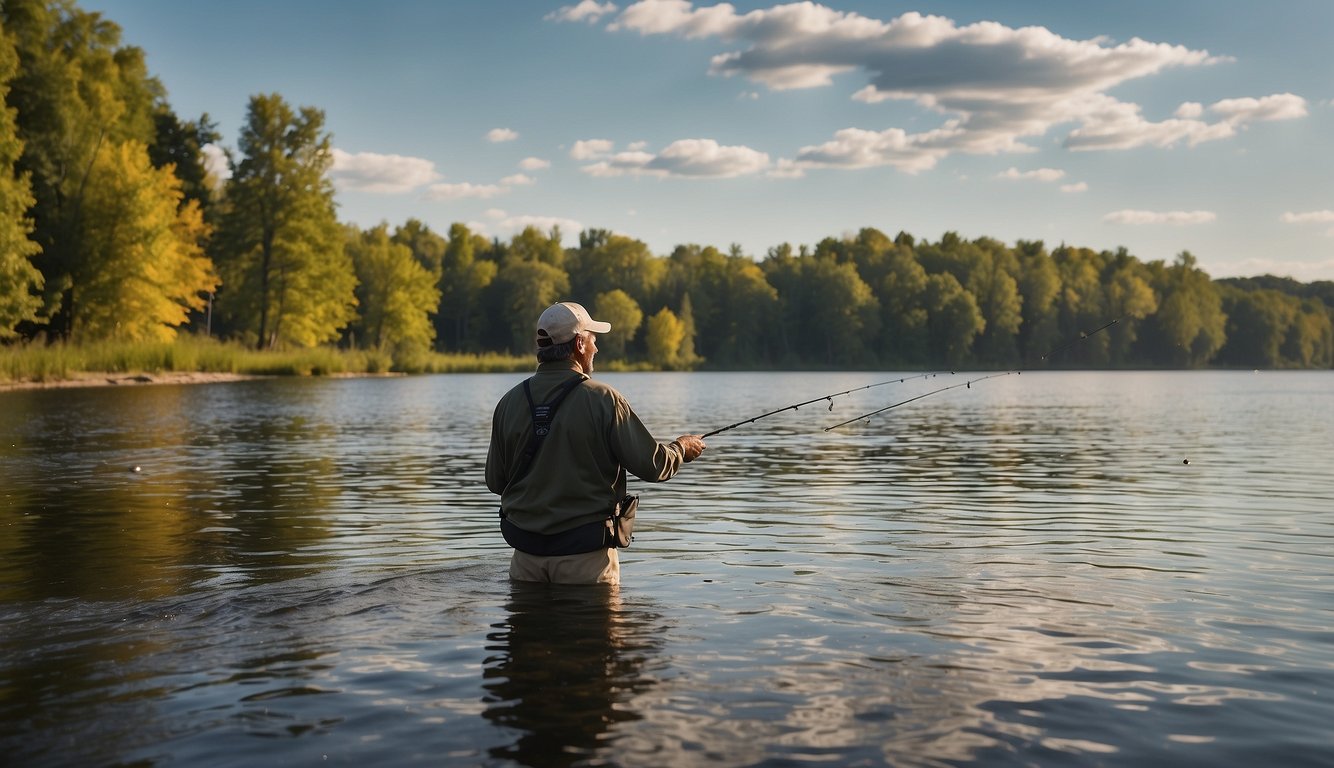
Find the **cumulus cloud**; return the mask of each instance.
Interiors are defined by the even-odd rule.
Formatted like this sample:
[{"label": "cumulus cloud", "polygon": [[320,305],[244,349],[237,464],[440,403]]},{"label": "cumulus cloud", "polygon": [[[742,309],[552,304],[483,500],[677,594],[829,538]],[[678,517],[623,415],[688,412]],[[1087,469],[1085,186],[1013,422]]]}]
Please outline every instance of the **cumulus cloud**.
[{"label": "cumulus cloud", "polygon": [[604,147],[602,152],[585,157],[599,161],[583,167],[585,172],[598,177],[610,177],[626,175],[642,175],[664,177],[710,178],[729,178],[755,174],[767,170],[770,165],[769,154],[744,146],[725,146],[711,139],[684,139],[673,142],[657,154],[640,149],[629,149],[615,153],[612,146]]},{"label": "cumulus cloud", "polygon": [[569,152],[571,158],[580,161],[594,159],[604,156],[612,152],[614,148],[614,142],[606,139],[577,140]]},{"label": "cumulus cloud", "polygon": [[1334,210],[1317,210],[1299,213],[1289,212],[1283,213],[1280,218],[1282,222],[1290,224],[1323,223],[1334,223]]},{"label": "cumulus cloud", "polygon": [[[1308,224],[1312,223],[1323,224],[1334,223],[1334,210],[1319,210],[1299,213],[1285,212],[1280,218],[1284,223],[1295,224]],[[1334,226],[1324,232],[1328,237],[1334,237]]]},{"label": "cumulus cloud", "polygon": [[545,170],[551,166],[550,161],[535,157],[527,157],[520,161],[518,165],[522,170],[529,171]]},{"label": "cumulus cloud", "polygon": [[511,215],[502,210],[491,209],[486,212],[487,222],[472,221],[467,223],[469,229],[485,236],[498,237],[512,236],[521,232],[528,227],[533,227],[545,233],[558,226],[562,234],[578,233],[585,228],[579,220],[562,217],[537,215]]},{"label": "cumulus cloud", "polygon": [[203,146],[201,150],[204,156],[204,163],[206,171],[219,181],[223,181],[230,178],[232,174],[225,150],[216,145],[211,143]]},{"label": "cumulus cloud", "polygon": [[342,189],[385,194],[400,194],[410,191],[441,178],[431,161],[420,158],[391,154],[381,154],[368,152],[350,153],[334,147],[331,152],[333,161],[330,173],[331,179]]},{"label": "cumulus cloud", "polygon": [[554,21],[580,22],[595,23],[604,16],[614,13],[618,10],[618,6],[611,2],[600,3],[595,0],[582,0],[577,5],[563,6],[545,16],[545,20]]},{"label": "cumulus cloud", "polygon": [[[1123,103],[1105,96],[1099,98],[1099,104],[1087,110],[1081,126],[1070,133],[1065,145],[1074,150],[1115,149],[1128,149],[1144,146],[1168,147],[1183,142],[1191,146],[1205,142],[1228,138],[1252,122],[1294,119],[1307,115],[1307,102],[1294,94],[1276,94],[1259,99],[1247,98],[1221,100],[1206,108],[1191,101],[1178,107],[1175,118],[1157,122],[1144,119],[1137,105]],[[1206,112],[1219,118],[1215,123],[1200,119]]]},{"label": "cumulus cloud", "polygon": [[476,184],[463,182],[461,183],[444,183],[434,184],[427,188],[426,197],[431,200],[447,200],[472,198],[483,199],[489,199],[506,193],[510,190],[505,186],[493,184]]},{"label": "cumulus cloud", "polygon": [[1184,105],[1175,117],[1157,123],[1142,116],[1138,105],[1122,102],[1107,94],[1122,83],[1175,68],[1203,66],[1226,61],[1203,50],[1135,38],[1117,45],[1103,38],[1074,41],[1042,27],[1011,28],[992,21],[960,26],[948,18],[911,12],[887,22],[809,2],[787,4],[740,13],[728,3],[696,8],[687,0],[643,0],[626,7],[607,29],[649,35],[675,35],[690,39],[718,38],[739,47],[712,57],[709,72],[721,76],[740,76],[774,90],[831,86],[839,73],[862,72],[870,82],[851,96],[870,105],[887,100],[908,100],[943,116],[940,127],[926,131],[843,129],[826,142],[801,148],[793,161],[801,168],[893,166],[910,174],[930,169],[949,154],[990,154],[1034,151],[1027,141],[1065,124],[1076,124],[1066,143],[1072,149],[1122,149],[1144,145],[1166,146],[1225,138],[1250,121],[1298,118],[1305,113],[1305,101],[1291,94],[1219,102],[1209,109],[1213,122],[1205,120],[1202,105]]},{"label": "cumulus cloud", "polygon": [[488,132],[486,136],[487,140],[493,143],[500,143],[513,141],[519,138],[519,134],[514,130],[507,128],[494,128]]},{"label": "cumulus cloud", "polygon": [[1014,167],[1012,167],[997,175],[998,178],[1009,180],[1031,180],[1045,182],[1054,182],[1064,177],[1066,173],[1062,170],[1049,168],[1043,168],[1027,171],[1021,171]]},{"label": "cumulus cloud", "polygon": [[524,174],[515,174],[501,179],[500,184],[508,187],[525,186],[529,186],[535,184],[535,180]]},{"label": "cumulus cloud", "polygon": [[1133,225],[1167,224],[1176,225],[1191,225],[1208,223],[1216,220],[1216,214],[1210,211],[1172,211],[1162,212],[1126,209],[1109,213],[1104,216],[1103,220],[1110,223]]}]

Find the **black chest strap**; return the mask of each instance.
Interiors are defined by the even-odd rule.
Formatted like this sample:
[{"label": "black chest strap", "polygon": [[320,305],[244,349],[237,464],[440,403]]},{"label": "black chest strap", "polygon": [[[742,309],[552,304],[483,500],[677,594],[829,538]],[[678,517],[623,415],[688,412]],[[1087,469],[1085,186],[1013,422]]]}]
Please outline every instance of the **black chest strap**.
[{"label": "black chest strap", "polygon": [[530,386],[531,378],[523,381],[523,389],[529,405],[532,418],[532,432],[517,471],[510,479],[508,485],[512,485],[525,475],[530,468],[533,461],[545,438],[550,432],[552,422],[559,406],[570,392],[584,381],[584,376],[578,376],[562,384],[550,399],[540,404],[534,404]]}]

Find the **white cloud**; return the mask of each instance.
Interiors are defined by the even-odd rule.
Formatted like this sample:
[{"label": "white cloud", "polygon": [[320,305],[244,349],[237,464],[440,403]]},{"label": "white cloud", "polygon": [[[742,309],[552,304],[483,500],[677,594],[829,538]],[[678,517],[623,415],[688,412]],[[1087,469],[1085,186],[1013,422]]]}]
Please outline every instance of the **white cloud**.
[{"label": "white cloud", "polygon": [[333,162],[330,174],[332,179],[340,188],[371,193],[396,194],[406,193],[440,178],[431,161],[420,158],[397,155],[366,152],[353,154],[334,147],[331,152]]},{"label": "white cloud", "polygon": [[1317,210],[1299,213],[1287,212],[1282,214],[1280,218],[1282,222],[1292,224],[1317,223],[1334,223],[1334,210]]},{"label": "white cloud", "polygon": [[1027,171],[1019,171],[1016,167],[1012,167],[997,175],[997,178],[1012,180],[1032,180],[1044,182],[1054,182],[1064,177],[1066,173],[1062,170],[1049,168],[1043,168]]},{"label": "white cloud", "polygon": [[546,234],[555,227],[559,228],[563,236],[582,231],[585,226],[578,220],[554,216],[528,215],[510,215],[493,208],[487,214],[489,221],[483,222],[473,221],[466,224],[471,230],[485,236],[496,237],[507,237],[521,232],[528,227],[534,227]]},{"label": "white cloud", "polygon": [[582,0],[576,5],[564,6],[548,14],[544,18],[550,21],[562,21],[596,23],[602,16],[615,13],[619,9],[613,2],[600,3],[595,0]]},{"label": "white cloud", "polygon": [[1216,218],[1216,214],[1210,211],[1176,211],[1160,212],[1141,210],[1131,210],[1127,209],[1109,213],[1104,216],[1103,220],[1110,223],[1133,225],[1167,224],[1176,225],[1192,225],[1213,222]]},{"label": "white cloud", "polygon": [[545,170],[551,166],[550,161],[535,157],[527,157],[520,161],[519,166],[522,170],[529,171]]},{"label": "white cloud", "polygon": [[523,174],[515,174],[510,176],[505,177],[500,180],[500,184],[507,187],[528,186],[535,184],[535,179]]},{"label": "white cloud", "polygon": [[427,199],[436,200],[464,199],[468,198],[489,199],[506,193],[510,190],[502,185],[486,184],[480,185],[465,182],[461,183],[443,183],[430,185],[426,192]]},{"label": "white cloud", "polygon": [[1203,105],[1197,102],[1186,102],[1179,106],[1174,115],[1179,118],[1184,119],[1197,119],[1203,115],[1204,111]]},{"label": "white cloud", "polygon": [[1079,182],[1075,183],[1061,185],[1060,190],[1065,193],[1081,193],[1088,190],[1088,184],[1085,182]]},{"label": "white cloud", "polygon": [[1221,264],[1210,264],[1208,272],[1215,277],[1237,276],[1274,275],[1285,276],[1304,282],[1311,282],[1329,279],[1329,275],[1334,272],[1334,259],[1325,259],[1318,261],[1285,260],[1255,257]]},{"label": "white cloud", "polygon": [[205,170],[219,181],[224,181],[230,178],[232,174],[225,151],[217,145],[211,143],[204,146],[200,149],[204,156]]},{"label": "white cloud", "polygon": [[571,158],[579,161],[594,159],[607,155],[614,149],[614,142],[606,139],[589,139],[576,141],[569,154]]},{"label": "white cloud", "polygon": [[1209,111],[1221,116],[1230,123],[1237,124],[1252,122],[1294,119],[1308,116],[1306,99],[1290,93],[1282,93],[1259,98],[1238,98],[1221,100],[1210,106]]},{"label": "white cloud", "polygon": [[493,143],[500,143],[513,141],[519,138],[519,134],[514,130],[507,128],[494,128],[488,132],[486,136],[487,140]]},{"label": "white cloud", "polygon": [[1227,138],[1248,121],[1295,118],[1305,114],[1305,101],[1290,94],[1219,102],[1210,108],[1216,122],[1202,121],[1203,107],[1188,102],[1175,117],[1158,123],[1142,117],[1139,105],[1122,102],[1107,94],[1122,83],[1175,68],[1202,66],[1228,61],[1202,50],[1138,39],[1114,44],[1103,38],[1071,41],[1041,27],[1010,28],[992,21],[960,26],[948,18],[911,12],[887,22],[805,1],[740,13],[728,3],[696,8],[686,0],[644,0],[628,6],[607,28],[649,35],[673,34],[690,39],[716,37],[740,47],[713,57],[708,71],[719,76],[741,76],[774,90],[831,86],[839,73],[862,72],[870,82],[851,96],[870,105],[887,100],[909,100],[944,117],[940,127],[915,134],[893,127],[883,130],[848,128],[837,132],[829,142],[801,148],[794,161],[802,168],[892,166],[911,174],[929,169],[950,154],[992,154],[1034,151],[1027,141],[1065,124],[1076,124],[1066,143],[1073,149],[1122,149],[1146,145],[1165,146]]},{"label": "white cloud", "polygon": [[604,154],[599,162],[584,167],[584,171],[594,176],[605,177],[628,175],[642,175],[666,177],[713,178],[729,178],[759,173],[769,169],[770,159],[767,154],[745,146],[724,146],[711,139],[682,139],[674,142],[656,154],[642,150],[629,150],[609,155]]},{"label": "white cloud", "polygon": [[1074,150],[1109,149],[1128,149],[1143,146],[1167,147],[1185,141],[1189,146],[1230,137],[1251,122],[1294,119],[1307,115],[1306,100],[1292,94],[1276,94],[1258,99],[1248,98],[1222,100],[1208,107],[1207,111],[1222,118],[1217,122],[1210,123],[1198,118],[1207,110],[1201,104],[1187,103],[1178,108],[1175,118],[1156,123],[1143,118],[1137,105],[1122,103],[1101,95],[1101,104],[1087,110],[1081,127],[1072,131],[1066,141],[1066,146]]}]

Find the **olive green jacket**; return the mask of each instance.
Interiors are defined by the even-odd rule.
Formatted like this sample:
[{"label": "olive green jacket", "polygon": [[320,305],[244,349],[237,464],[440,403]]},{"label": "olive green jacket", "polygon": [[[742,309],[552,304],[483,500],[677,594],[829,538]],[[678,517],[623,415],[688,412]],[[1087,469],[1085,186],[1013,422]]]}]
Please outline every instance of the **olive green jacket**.
[{"label": "olive green jacket", "polygon": [[683,462],[683,452],[678,442],[661,443],[652,436],[616,389],[585,376],[571,359],[540,364],[530,385],[534,403],[540,404],[552,398],[561,384],[576,376],[586,380],[569,393],[558,408],[549,432],[525,476],[511,483],[511,476],[518,470],[533,430],[531,412],[521,383],[503,395],[494,412],[485,475],[488,488],[501,496],[501,508],[512,524],[533,533],[552,534],[605,518],[615,502],[625,496],[625,475],[623,469],[648,482],[662,482],[676,475]]}]

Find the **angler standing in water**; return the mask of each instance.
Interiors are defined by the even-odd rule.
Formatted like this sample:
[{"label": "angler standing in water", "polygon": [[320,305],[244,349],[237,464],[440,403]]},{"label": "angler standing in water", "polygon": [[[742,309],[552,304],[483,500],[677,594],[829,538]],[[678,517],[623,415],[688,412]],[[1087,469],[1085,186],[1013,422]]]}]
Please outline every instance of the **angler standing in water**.
[{"label": "angler standing in water", "polygon": [[611,332],[609,323],[594,321],[578,303],[562,302],[545,309],[537,323],[536,337],[538,366],[536,374],[505,393],[495,409],[485,471],[488,488],[501,496],[501,529],[506,541],[514,548],[509,574],[513,580],[583,584],[620,584],[619,547],[627,546],[637,498],[626,494],[626,470],[648,483],[666,481],[702,453],[706,445],[698,435],[684,435],[666,444],[655,440],[616,389],[590,378],[597,349],[596,334]]}]

